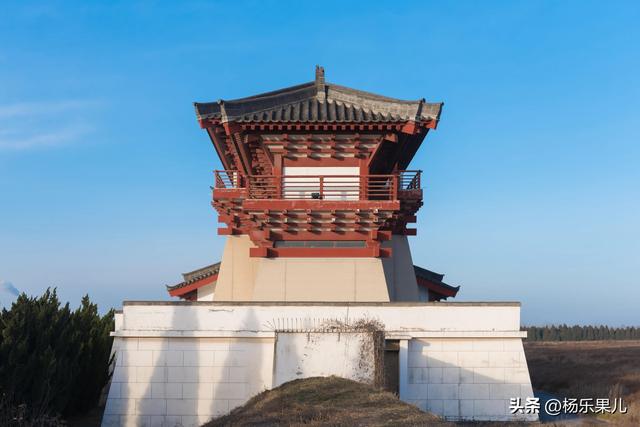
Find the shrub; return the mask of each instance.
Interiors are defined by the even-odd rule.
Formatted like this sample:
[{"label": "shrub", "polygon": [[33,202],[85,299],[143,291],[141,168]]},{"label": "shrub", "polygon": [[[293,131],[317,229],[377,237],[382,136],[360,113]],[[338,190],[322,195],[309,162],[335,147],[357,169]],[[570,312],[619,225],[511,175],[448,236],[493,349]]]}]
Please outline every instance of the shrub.
[{"label": "shrub", "polygon": [[100,316],[95,305],[85,295],[78,310],[71,311],[68,303],[62,307],[55,290],[48,289],[41,297],[29,297],[24,294],[20,295],[9,310],[3,309],[0,315],[0,391],[6,407],[27,407],[30,414],[46,416],[69,416],[85,412],[97,404],[102,390],[109,378],[110,351],[112,340],[108,333],[113,329],[113,310],[104,315]]}]

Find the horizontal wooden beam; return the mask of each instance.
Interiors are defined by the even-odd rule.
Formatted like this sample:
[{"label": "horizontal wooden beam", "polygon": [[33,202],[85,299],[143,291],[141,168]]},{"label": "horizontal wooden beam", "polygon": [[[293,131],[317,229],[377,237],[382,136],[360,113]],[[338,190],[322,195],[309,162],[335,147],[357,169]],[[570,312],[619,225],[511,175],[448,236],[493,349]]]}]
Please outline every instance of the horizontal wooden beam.
[{"label": "horizontal wooden beam", "polygon": [[391,255],[391,250],[388,248],[368,247],[362,248],[271,248],[259,247],[257,248],[250,248],[250,257],[268,257],[273,258],[277,257],[300,258],[368,258],[387,257]]},{"label": "horizontal wooden beam", "polygon": [[218,228],[218,235],[228,236],[245,234],[241,229],[233,227],[229,227],[227,228]]},{"label": "horizontal wooden beam", "polygon": [[319,158],[315,157],[283,157],[284,166],[295,167],[339,167],[350,166],[354,167],[359,165],[359,159],[355,157],[323,157]]},{"label": "horizontal wooden beam", "polygon": [[370,233],[365,231],[316,231],[271,231],[270,236],[270,240],[279,241],[307,241],[311,240],[320,241],[365,241],[370,240]]},{"label": "horizontal wooden beam", "polygon": [[400,202],[396,200],[392,201],[382,200],[342,201],[312,200],[308,200],[256,199],[246,199],[243,204],[244,209],[249,210],[284,210],[305,209],[325,211],[339,210],[346,211],[363,210],[388,211],[395,211],[400,209]]},{"label": "horizontal wooden beam", "polygon": [[214,188],[213,193],[213,199],[231,199],[248,198],[248,190],[245,188]]}]

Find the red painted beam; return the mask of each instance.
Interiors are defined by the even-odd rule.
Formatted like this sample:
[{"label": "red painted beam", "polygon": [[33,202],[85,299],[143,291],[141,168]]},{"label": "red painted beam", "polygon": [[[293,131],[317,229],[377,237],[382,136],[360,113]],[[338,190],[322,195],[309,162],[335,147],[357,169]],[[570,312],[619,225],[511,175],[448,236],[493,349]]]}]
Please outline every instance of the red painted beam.
[{"label": "red painted beam", "polygon": [[389,248],[366,247],[364,248],[269,248],[260,247],[256,248],[250,248],[250,257],[278,257],[301,258],[348,258],[352,257],[361,258],[367,257],[368,258],[390,256],[391,252]]},{"label": "red painted beam", "polygon": [[369,240],[372,241],[387,241],[391,239],[391,235],[392,235],[391,231],[385,230],[373,230],[368,233],[369,235]]},{"label": "red painted beam", "polygon": [[228,228],[220,227],[222,228],[218,228],[218,235],[227,236],[244,234],[239,229],[235,228]]},{"label": "red painted beam", "polygon": [[267,257],[268,255],[268,249],[270,248],[262,247],[258,247],[254,248],[250,248],[250,257]]},{"label": "red painted beam", "polygon": [[248,192],[246,188],[241,188],[237,189],[233,188],[228,189],[220,188],[215,188],[213,191],[213,199],[243,199],[248,197]]},{"label": "red painted beam", "polygon": [[307,167],[311,166],[316,167],[320,166],[324,167],[337,166],[358,166],[359,162],[359,159],[354,157],[334,158],[330,158],[324,157],[320,158],[308,157],[303,158],[297,157],[298,158],[285,157],[283,160],[285,166],[296,167],[294,166]]},{"label": "red painted beam", "polygon": [[403,126],[401,131],[406,134],[413,135],[417,133],[419,128],[415,121],[407,121]]},{"label": "red painted beam", "polygon": [[400,201],[373,200],[357,201],[337,201],[315,200],[294,200],[272,199],[246,199],[243,204],[244,210],[291,210],[295,209],[328,210],[353,211],[357,209],[366,210],[394,211],[400,209]]},{"label": "red painted beam", "polygon": [[204,129],[209,128],[220,125],[221,124],[221,120],[217,119],[198,119],[198,121],[200,128]]},{"label": "red painted beam", "polygon": [[307,231],[271,231],[270,240],[279,241],[306,241],[310,240],[321,241],[365,241],[370,239],[369,232],[347,231],[323,231],[319,232]]},{"label": "red painted beam", "polygon": [[425,121],[424,125],[426,128],[431,129],[436,129],[438,124],[438,121],[436,120],[430,120],[426,122]]}]

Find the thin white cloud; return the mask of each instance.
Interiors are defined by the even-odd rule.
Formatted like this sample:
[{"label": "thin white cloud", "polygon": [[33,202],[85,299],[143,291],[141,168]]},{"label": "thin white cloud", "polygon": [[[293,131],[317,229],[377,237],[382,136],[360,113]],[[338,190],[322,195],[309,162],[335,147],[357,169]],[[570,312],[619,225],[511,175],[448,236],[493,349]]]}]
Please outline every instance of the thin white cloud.
[{"label": "thin white cloud", "polygon": [[83,136],[87,135],[94,130],[91,126],[84,124],[72,124],[61,128],[39,133],[23,134],[12,136],[2,136],[0,133],[0,149],[5,149],[20,150],[41,147],[53,147],[62,145],[77,141]]},{"label": "thin white cloud", "polygon": [[0,105],[0,120],[11,118],[25,116],[45,115],[57,114],[87,108],[92,108],[100,105],[100,102],[93,100],[62,100],[60,101],[34,102],[26,102],[4,105]]},{"label": "thin white cloud", "polygon": [[101,102],[94,100],[58,100],[59,101],[24,102],[0,105],[0,150],[22,150],[46,147],[55,147],[79,141],[93,131],[94,127],[89,118],[96,107],[100,106]]}]

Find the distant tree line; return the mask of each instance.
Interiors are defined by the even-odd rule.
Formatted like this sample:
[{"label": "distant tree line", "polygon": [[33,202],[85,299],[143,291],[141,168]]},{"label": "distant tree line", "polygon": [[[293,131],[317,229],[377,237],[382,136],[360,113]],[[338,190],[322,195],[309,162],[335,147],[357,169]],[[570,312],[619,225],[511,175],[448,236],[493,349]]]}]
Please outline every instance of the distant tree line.
[{"label": "distant tree line", "polygon": [[103,316],[99,315],[96,305],[85,296],[76,310],[71,310],[68,303],[62,307],[55,290],[48,290],[40,297],[31,297],[21,294],[9,309],[2,309],[0,316],[0,425],[57,425],[57,420],[86,412],[97,405],[103,388],[109,379],[109,368],[112,339],[110,333],[114,326],[114,314],[112,310]]},{"label": "distant tree line", "polygon": [[640,340],[640,327],[611,327],[602,325],[596,326],[581,326],[577,325],[569,326],[565,324],[560,325],[538,326],[524,326],[520,329],[528,332],[528,341],[584,341],[607,340]]}]

